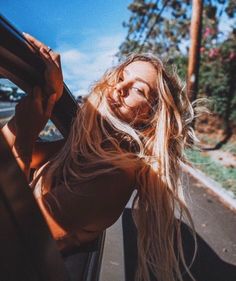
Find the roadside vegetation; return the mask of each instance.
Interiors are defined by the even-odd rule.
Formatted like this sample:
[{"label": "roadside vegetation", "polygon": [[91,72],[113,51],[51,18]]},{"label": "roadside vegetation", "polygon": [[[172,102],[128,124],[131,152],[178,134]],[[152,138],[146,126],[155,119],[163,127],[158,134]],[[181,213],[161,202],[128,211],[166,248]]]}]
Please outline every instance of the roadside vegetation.
[{"label": "roadside vegetation", "polygon": [[202,171],[204,174],[218,182],[222,187],[233,192],[236,198],[236,128],[235,124],[232,128],[233,131],[230,139],[218,149],[214,149],[217,144],[224,138],[224,126],[221,118],[216,114],[204,114],[197,120],[196,125],[196,134],[200,142],[196,144],[197,149],[187,150],[186,153],[187,157],[194,167]]},{"label": "roadside vegetation", "polygon": [[[205,98],[209,101],[208,105],[209,114],[199,118],[200,120],[195,122],[195,128],[200,141],[199,146],[203,148],[203,151],[188,150],[187,153],[189,158],[193,165],[218,182],[225,188],[231,190],[236,195],[236,103],[236,81],[235,77],[236,69],[236,2],[233,0],[221,1],[223,0],[206,0],[203,7],[200,58],[200,64],[198,94],[197,98]],[[187,81],[187,72],[190,38],[189,30],[192,14],[192,1],[181,1],[177,0],[169,1],[155,1],[133,0],[128,7],[131,14],[129,20],[123,24],[127,31],[127,35],[124,41],[120,46],[119,51],[117,55],[120,59],[127,54],[133,52],[151,52],[159,56],[169,65],[176,64],[176,69],[183,81]],[[222,29],[223,24],[227,28]]]},{"label": "roadside vegetation", "polygon": [[205,174],[210,177],[217,182],[224,188],[228,190],[232,191],[236,198],[236,170],[235,166],[222,164],[220,161],[213,160],[211,156],[208,155],[207,152],[200,151],[196,150],[187,150],[186,153],[189,160],[191,162],[193,166],[201,171]]}]

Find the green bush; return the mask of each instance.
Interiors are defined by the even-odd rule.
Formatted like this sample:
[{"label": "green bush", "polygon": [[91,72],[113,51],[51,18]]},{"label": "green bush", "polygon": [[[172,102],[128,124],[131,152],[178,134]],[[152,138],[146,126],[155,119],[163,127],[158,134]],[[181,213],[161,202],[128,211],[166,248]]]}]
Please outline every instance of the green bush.
[{"label": "green bush", "polygon": [[227,39],[222,42],[218,42],[212,39],[211,33],[214,34],[208,27],[203,35],[203,43],[204,47],[201,48],[201,63],[199,81],[199,85],[200,91],[205,93],[212,101],[213,106],[212,110],[220,116],[226,119],[226,122],[236,123],[236,81],[235,77],[236,69],[236,37],[233,31]]},{"label": "green bush", "polygon": [[202,152],[194,150],[188,150],[186,152],[187,157],[190,162],[191,162],[193,166],[205,173],[205,174],[221,184],[225,189],[232,191],[235,195],[236,197],[236,171],[234,167],[226,167],[214,161],[208,156]]}]

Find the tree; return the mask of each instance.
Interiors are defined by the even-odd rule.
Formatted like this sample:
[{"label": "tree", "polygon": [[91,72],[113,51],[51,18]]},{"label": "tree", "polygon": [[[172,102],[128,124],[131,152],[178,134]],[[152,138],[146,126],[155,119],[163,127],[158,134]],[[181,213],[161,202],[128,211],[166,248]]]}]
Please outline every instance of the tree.
[{"label": "tree", "polygon": [[[232,125],[236,119],[236,95],[235,91],[236,87],[235,83],[236,63],[236,29],[235,22],[230,19],[235,19],[236,11],[236,0],[205,0],[203,11],[203,38],[201,48],[201,59],[199,89],[201,93],[214,100],[214,104],[213,111],[224,119],[226,141],[232,133]],[[151,52],[160,56],[171,64],[175,63],[182,79],[186,79],[188,57],[189,33],[189,29],[191,17],[191,1],[166,0],[154,1],[134,0],[127,8],[132,12],[129,21],[123,24],[128,32],[125,40],[121,45],[119,49],[118,57],[121,58],[131,52]],[[220,26],[222,22],[232,23],[231,32],[220,31]]]},{"label": "tree", "polygon": [[183,39],[187,39],[189,36],[189,26],[191,14],[190,5],[191,1],[187,0],[182,1],[172,0],[163,0],[154,2],[141,0],[135,0],[127,7],[131,12],[131,16],[128,22],[123,24],[124,27],[128,29],[126,40],[120,45],[118,56],[121,57],[131,52],[140,52],[151,51],[154,53],[161,54],[176,55],[180,53],[180,45]]},{"label": "tree", "polygon": [[[171,59],[177,56],[186,54],[188,50],[189,38],[189,30],[191,18],[191,9],[192,1],[188,0],[155,0],[150,1],[140,0],[134,0],[128,7],[131,13],[131,15],[128,21],[123,23],[123,25],[127,30],[127,35],[124,42],[120,45],[118,55],[119,58],[132,52],[141,52],[150,51],[162,57],[167,57]],[[235,0],[205,0],[204,9],[205,23],[207,24],[218,26],[222,17],[225,16],[233,18],[236,12],[236,4]]]},{"label": "tree", "polygon": [[213,112],[217,113],[223,120],[224,134],[224,138],[216,145],[214,149],[219,148],[233,135],[232,126],[236,124],[236,81],[235,77],[236,69],[236,30],[233,30],[223,42],[217,42],[210,37],[214,37],[214,30],[206,27],[204,35],[205,47],[201,48],[202,56],[202,62],[200,72],[200,84],[202,93],[207,93],[207,97],[213,101]]}]

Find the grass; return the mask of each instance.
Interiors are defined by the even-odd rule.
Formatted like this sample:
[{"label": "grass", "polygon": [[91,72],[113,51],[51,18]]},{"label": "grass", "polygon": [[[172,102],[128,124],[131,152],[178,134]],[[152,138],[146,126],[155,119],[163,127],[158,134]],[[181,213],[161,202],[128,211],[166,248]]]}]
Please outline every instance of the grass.
[{"label": "grass", "polygon": [[236,140],[231,140],[222,147],[222,150],[229,152],[236,155]]},{"label": "grass", "polygon": [[202,152],[194,150],[188,150],[187,149],[186,154],[189,160],[193,165],[194,166],[219,183],[226,189],[232,191],[235,195],[236,197],[236,168],[226,167],[214,161],[208,156],[203,153],[205,152]]}]

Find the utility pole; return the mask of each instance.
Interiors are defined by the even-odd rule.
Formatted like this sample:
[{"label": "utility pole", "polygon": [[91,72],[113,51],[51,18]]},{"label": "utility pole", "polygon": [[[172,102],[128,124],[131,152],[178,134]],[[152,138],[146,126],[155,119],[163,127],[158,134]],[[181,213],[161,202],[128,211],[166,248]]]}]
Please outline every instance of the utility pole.
[{"label": "utility pole", "polygon": [[187,92],[189,97],[191,101],[193,101],[197,98],[198,84],[198,77],[200,62],[200,56],[201,38],[202,20],[203,0],[193,0],[192,3],[192,15],[190,31],[190,48],[189,52],[188,69],[187,88]]}]

